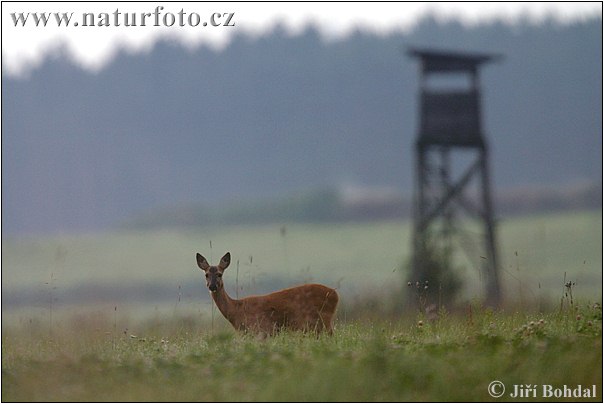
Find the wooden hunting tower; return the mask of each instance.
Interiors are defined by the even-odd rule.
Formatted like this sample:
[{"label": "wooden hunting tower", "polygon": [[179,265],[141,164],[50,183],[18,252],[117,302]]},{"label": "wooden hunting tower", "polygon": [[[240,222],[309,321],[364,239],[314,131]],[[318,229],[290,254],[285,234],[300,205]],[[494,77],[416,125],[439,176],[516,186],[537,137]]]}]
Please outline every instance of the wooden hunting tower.
[{"label": "wooden hunting tower", "polygon": [[[416,173],[413,216],[414,224],[412,273],[410,278],[414,281],[429,279],[429,262],[434,262],[435,255],[445,271],[452,268],[453,241],[459,235],[456,220],[463,211],[478,219],[481,229],[480,234],[482,249],[472,252],[470,259],[478,265],[485,288],[487,304],[495,306],[502,301],[498,275],[498,263],[488,167],[488,148],[482,126],[479,78],[479,66],[498,57],[491,55],[448,52],[420,49],[410,49],[408,54],[420,60],[419,127],[416,142]],[[453,156],[463,155],[462,170],[452,164]],[[477,192],[477,197],[469,198],[465,195],[470,191]]]}]

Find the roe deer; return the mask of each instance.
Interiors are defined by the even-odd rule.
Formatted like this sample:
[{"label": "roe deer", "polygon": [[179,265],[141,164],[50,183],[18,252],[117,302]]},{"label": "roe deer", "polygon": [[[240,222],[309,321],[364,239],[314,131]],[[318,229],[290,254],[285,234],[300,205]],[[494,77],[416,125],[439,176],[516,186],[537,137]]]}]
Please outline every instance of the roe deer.
[{"label": "roe deer", "polygon": [[218,266],[210,266],[205,258],[197,252],[197,264],[205,274],[207,286],[215,303],[222,314],[237,330],[267,335],[273,335],[282,329],[299,330],[304,332],[313,331],[317,334],[325,330],[330,336],[333,332],[332,322],[339,299],[336,290],[317,284],[307,284],[286,289],[265,295],[247,297],[239,300],[230,298],[224,288],[222,277],[223,273],[230,263],[230,253],[227,252],[222,258]]}]

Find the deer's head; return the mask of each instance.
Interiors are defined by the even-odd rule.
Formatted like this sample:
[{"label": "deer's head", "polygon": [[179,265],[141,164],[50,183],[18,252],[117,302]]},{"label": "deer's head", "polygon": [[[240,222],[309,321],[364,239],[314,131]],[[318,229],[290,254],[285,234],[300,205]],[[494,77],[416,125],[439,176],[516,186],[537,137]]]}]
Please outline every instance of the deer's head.
[{"label": "deer's head", "polygon": [[222,277],[224,270],[229,266],[231,257],[228,251],[221,259],[218,266],[210,266],[207,261],[201,254],[197,253],[196,257],[199,268],[204,271],[205,275],[206,281],[207,286],[210,292],[214,293],[223,288],[223,284]]}]

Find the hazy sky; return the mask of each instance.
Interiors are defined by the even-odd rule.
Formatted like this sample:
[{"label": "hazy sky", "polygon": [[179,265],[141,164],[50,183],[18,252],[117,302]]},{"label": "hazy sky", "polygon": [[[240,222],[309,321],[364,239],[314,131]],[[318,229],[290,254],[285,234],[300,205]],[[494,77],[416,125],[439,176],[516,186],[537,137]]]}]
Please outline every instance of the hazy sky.
[{"label": "hazy sky", "polygon": [[[225,3],[65,3],[2,3],[2,41],[3,73],[13,75],[26,74],[46,57],[63,51],[83,68],[95,70],[103,68],[119,48],[134,52],[149,51],[159,37],[169,37],[193,49],[202,43],[219,48],[226,46],[234,34],[263,35],[280,26],[293,36],[311,24],[315,25],[326,40],[338,40],[356,29],[382,34],[412,29],[415,23],[424,15],[431,14],[442,20],[455,19],[469,25],[485,23],[497,19],[512,24],[520,19],[538,23],[549,17],[564,23],[601,15],[601,3],[415,3],[243,3],[239,2]],[[47,22],[39,19],[37,27],[35,17],[41,17],[46,12]]]}]

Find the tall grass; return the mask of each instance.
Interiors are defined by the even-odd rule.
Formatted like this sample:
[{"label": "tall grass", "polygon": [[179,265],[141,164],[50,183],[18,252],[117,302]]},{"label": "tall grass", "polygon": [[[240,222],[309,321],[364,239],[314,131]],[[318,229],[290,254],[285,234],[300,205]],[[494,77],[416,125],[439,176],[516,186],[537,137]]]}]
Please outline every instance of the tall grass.
[{"label": "tall grass", "polygon": [[602,305],[575,302],[573,307],[546,313],[515,312],[506,314],[475,306],[465,313],[453,315],[442,312],[437,318],[430,320],[420,315],[393,321],[365,318],[350,322],[338,322],[334,336],[314,337],[288,331],[262,341],[251,335],[239,335],[222,324],[212,330],[208,324],[193,318],[174,318],[156,322],[120,325],[115,336],[111,318],[84,315],[56,328],[52,335],[28,323],[2,330],[2,401],[490,401],[486,386],[493,380],[499,380],[510,387],[514,384],[595,385],[602,399]]},{"label": "tall grass", "polygon": [[[461,274],[469,285],[458,307],[442,307],[435,301],[423,301],[421,312],[400,314],[404,277],[400,269],[409,252],[408,228],[406,223],[287,226],[237,227],[190,232],[179,231],[98,235],[32,240],[3,240],[2,273],[3,300],[26,292],[41,298],[33,306],[12,309],[3,304],[2,335],[2,401],[491,401],[486,388],[491,381],[499,380],[506,384],[596,385],[602,400],[602,264],[601,211],[511,220],[501,225],[502,280],[511,303],[502,312],[481,308],[478,277],[469,270]],[[317,281],[338,287],[341,299],[334,337],[315,338],[287,332],[266,340],[236,334],[212,305],[194,260],[194,253],[210,246],[210,253],[231,250],[239,264],[224,275],[226,286],[232,296],[244,296],[276,287],[275,278],[289,285],[298,281]],[[158,284],[166,287],[167,295],[137,304],[129,304],[130,295]],[[83,285],[95,285],[87,293],[108,292],[85,303],[65,303]],[[107,293],[122,287],[123,295]]]}]

